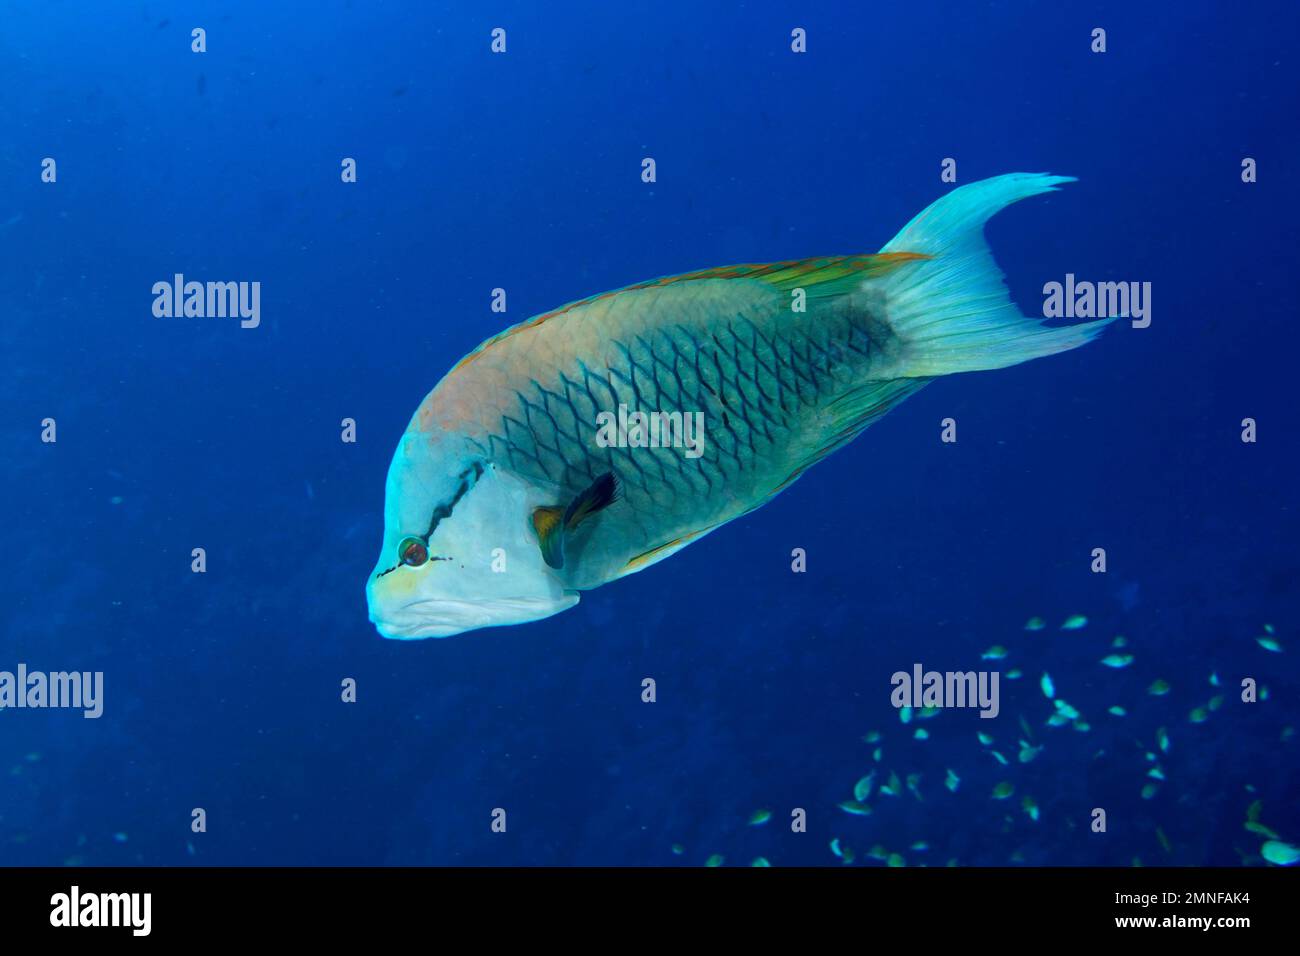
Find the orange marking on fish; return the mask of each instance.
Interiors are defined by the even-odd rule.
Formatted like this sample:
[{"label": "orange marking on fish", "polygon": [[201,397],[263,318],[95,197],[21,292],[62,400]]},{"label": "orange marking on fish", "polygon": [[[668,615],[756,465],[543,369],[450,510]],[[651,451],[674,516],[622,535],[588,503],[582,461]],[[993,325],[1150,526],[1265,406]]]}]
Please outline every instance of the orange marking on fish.
[{"label": "orange marking on fish", "polygon": [[667,549],[683,544],[703,533],[698,531],[684,535],[664,544],[655,547],[632,558],[625,566],[624,570],[632,570],[643,565],[655,556]]}]

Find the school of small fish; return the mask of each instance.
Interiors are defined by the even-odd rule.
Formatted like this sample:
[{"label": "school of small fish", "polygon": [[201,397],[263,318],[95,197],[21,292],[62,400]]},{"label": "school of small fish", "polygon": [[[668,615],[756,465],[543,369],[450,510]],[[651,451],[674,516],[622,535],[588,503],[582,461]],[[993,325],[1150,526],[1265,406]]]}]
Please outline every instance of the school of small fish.
[{"label": "school of small fish", "polygon": [[[750,866],[777,866],[779,844],[829,827],[828,862],[889,867],[1042,864],[1056,862],[1042,855],[1044,827],[1082,839],[1091,835],[1090,800],[1064,799],[1060,781],[1025,769],[1043,754],[1072,747],[1065,756],[1126,765],[1133,776],[1133,794],[1141,801],[1165,808],[1162,820],[1147,812],[1137,822],[1148,848],[1132,854],[1131,829],[1123,841],[1128,860],[1098,859],[1106,865],[1189,865],[1204,835],[1194,826],[1179,827],[1179,773],[1186,755],[1196,755],[1204,745],[1197,730],[1228,704],[1220,668],[1208,672],[1204,687],[1176,687],[1153,671],[1115,686],[1116,701],[1096,716],[1110,724],[1112,746],[1079,751],[1077,743],[1093,729],[1086,714],[1063,697],[1074,689],[1093,697],[1105,673],[1140,669],[1139,654],[1126,651],[1131,639],[1118,635],[1101,646],[1111,652],[1097,658],[1102,672],[1095,679],[1074,668],[1062,684],[1042,670],[1032,707],[1026,700],[1009,731],[1005,719],[975,732],[967,758],[935,772],[907,769],[911,765],[934,766],[921,749],[937,734],[950,743],[965,712],[939,722],[943,708],[899,708],[899,729],[871,729],[860,738],[869,749],[860,772],[848,775],[844,796],[832,806],[806,808],[806,832],[792,832],[783,824],[766,827],[770,837]],[[1243,866],[1293,866],[1300,862],[1300,832],[1280,832],[1277,823],[1295,818],[1288,808],[1275,806],[1272,824],[1264,823],[1265,806],[1252,782],[1227,795],[1225,805],[1239,804],[1244,821],[1233,846]],[[986,852],[970,859],[936,850],[943,842],[914,824],[941,815],[1000,838],[1005,857],[991,860]],[[1251,639],[1270,655],[1286,653],[1272,624]],[[978,655],[982,661],[1014,660],[1016,651],[998,643]],[[1076,613],[1065,618],[1059,632],[1087,632],[1089,617]],[[761,808],[748,818],[750,828],[781,820],[780,812]],[[1248,659],[1248,665],[1234,668],[1263,680],[1268,674],[1267,661]],[[1048,630],[1044,618],[1035,615],[1022,628],[1031,635]],[[1294,740],[1295,727],[1274,728],[1281,747]],[[964,779],[988,779],[982,792],[962,788]],[[702,855],[706,867],[724,865],[722,853]],[[1258,703],[1269,700],[1268,685],[1260,682],[1255,690]],[[905,813],[909,801],[928,805],[925,813]],[[1057,638],[1033,636],[1028,640],[1084,640],[1080,634]],[[1132,808],[1115,805],[1110,812],[1127,813],[1131,825]],[[675,843],[673,854],[687,856],[685,844]],[[1009,679],[1023,672],[1017,667],[1002,674]],[[914,721],[925,721],[931,729],[910,727]],[[1079,780],[1087,778],[1086,767],[1078,766]],[[1184,732],[1169,729],[1185,723]]]}]

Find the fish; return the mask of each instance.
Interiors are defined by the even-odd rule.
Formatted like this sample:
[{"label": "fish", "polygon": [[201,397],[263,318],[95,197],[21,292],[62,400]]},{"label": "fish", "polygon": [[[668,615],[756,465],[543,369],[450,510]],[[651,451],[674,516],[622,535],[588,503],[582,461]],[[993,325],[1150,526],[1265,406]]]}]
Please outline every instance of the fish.
[{"label": "fish", "polygon": [[955,373],[999,369],[1074,349],[1096,339],[1115,316],[1059,327],[1019,314],[982,233],[986,220],[1013,202],[1054,191],[1073,177],[1014,172],[957,187],[924,209],[878,252],[711,268],[650,280],[568,304],[510,327],[464,356],[421,401],[399,441],[386,477],[381,553],[365,584],[369,616],[381,636],[393,639],[443,638],[486,627],[517,625],[544,619],[576,606],[584,592],[649,568],[767,502],[932,380]]},{"label": "fish", "polygon": [[855,785],[853,790],[854,800],[860,803],[865,803],[870,797],[873,788],[875,777],[874,769],[871,773],[859,779]]},{"label": "fish", "polygon": [[1300,861],[1300,848],[1284,842],[1271,840],[1261,845],[1261,856],[1270,863],[1280,866],[1291,866]]}]

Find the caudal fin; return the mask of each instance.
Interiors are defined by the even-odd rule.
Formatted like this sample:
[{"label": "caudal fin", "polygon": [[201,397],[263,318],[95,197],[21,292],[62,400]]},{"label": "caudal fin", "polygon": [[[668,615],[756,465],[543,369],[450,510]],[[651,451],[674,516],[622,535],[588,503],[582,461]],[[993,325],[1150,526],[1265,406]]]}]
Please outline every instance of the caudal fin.
[{"label": "caudal fin", "polygon": [[869,281],[869,287],[883,293],[887,320],[903,346],[891,377],[928,378],[958,372],[1001,368],[1079,347],[1095,338],[1113,317],[1066,327],[1047,327],[1042,320],[1023,316],[1011,302],[1001,273],[982,234],[985,221],[1015,201],[1050,191],[1075,178],[1042,174],[1011,173],[959,187],[927,207],[882,248],[881,253],[913,253],[929,257]]}]

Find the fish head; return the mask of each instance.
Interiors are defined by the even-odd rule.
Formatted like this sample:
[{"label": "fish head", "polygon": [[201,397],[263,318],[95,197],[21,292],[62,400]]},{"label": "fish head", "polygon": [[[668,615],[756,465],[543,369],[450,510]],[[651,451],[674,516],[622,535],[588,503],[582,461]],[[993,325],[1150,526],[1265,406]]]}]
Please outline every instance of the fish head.
[{"label": "fish head", "polygon": [[370,619],[384,637],[394,639],[447,637],[478,628],[525,623],[548,617],[579,603],[577,592],[567,589],[543,559],[529,518],[542,493],[523,479],[482,456],[466,442],[449,433],[432,433],[412,426],[400,442],[389,469],[386,486],[384,538],[381,553],[366,588]]}]

